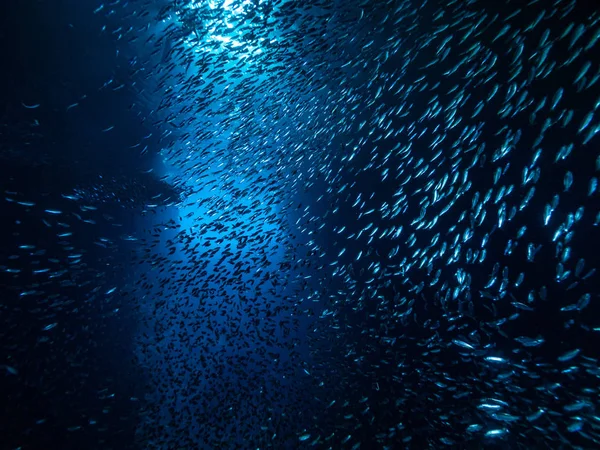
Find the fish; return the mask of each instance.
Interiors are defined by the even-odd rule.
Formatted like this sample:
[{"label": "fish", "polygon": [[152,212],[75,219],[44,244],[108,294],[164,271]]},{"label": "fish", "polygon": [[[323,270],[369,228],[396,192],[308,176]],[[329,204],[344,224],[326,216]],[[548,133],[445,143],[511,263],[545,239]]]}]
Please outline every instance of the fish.
[{"label": "fish", "polygon": [[[97,442],[101,448],[459,448],[504,447],[597,448],[598,303],[597,245],[600,214],[597,210],[600,85],[599,12],[582,13],[581,0],[510,2],[385,0],[381,2],[219,1],[132,2],[116,0],[47,19],[81,45],[58,48],[61,41],[39,30],[49,54],[65,56],[60,70],[28,74],[28,88],[16,89],[0,122],[4,230],[0,263],[8,421],[0,426],[14,448],[59,435],[65,448]],[[33,56],[25,39],[22,54]]]}]

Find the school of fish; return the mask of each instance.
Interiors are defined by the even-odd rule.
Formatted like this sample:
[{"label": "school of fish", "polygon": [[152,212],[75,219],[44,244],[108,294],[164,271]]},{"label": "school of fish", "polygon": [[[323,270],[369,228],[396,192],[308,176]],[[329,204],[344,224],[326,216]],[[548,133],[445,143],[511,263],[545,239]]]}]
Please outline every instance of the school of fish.
[{"label": "school of fish", "polygon": [[[59,424],[71,434],[94,432],[101,449],[106,435],[119,432],[109,417],[119,417],[118,401],[137,404],[136,446],[148,449],[201,449],[600,448],[599,206],[600,141],[600,8],[582,0],[483,1],[479,0],[209,0],[185,1],[117,0],[111,3],[88,2],[85,13],[101,24],[98,35],[115,43],[128,76],[110,78],[95,88],[103,95],[133,94],[137,100],[129,108],[153,134],[124,146],[122,152],[156,159],[130,182],[118,177],[99,177],[43,195],[13,190],[6,180],[2,208],[20,220],[17,226],[39,226],[41,231],[17,234],[3,241],[0,264],[7,299],[2,315],[0,366],[11,383],[38,383],[49,391],[63,389],[64,380],[73,380],[64,401],[77,397],[77,385],[96,394],[98,414],[82,411],[83,422]],[[83,369],[102,359],[102,340],[131,334],[133,345],[122,344],[145,390],[119,399],[112,389],[119,367],[98,369],[99,383]],[[19,106],[33,121],[46,105],[30,97]],[[119,121],[92,124],[103,139],[121,131]],[[90,98],[64,103],[64,114],[78,114]],[[136,325],[112,329],[122,315]],[[68,352],[58,371],[47,368]]]}]

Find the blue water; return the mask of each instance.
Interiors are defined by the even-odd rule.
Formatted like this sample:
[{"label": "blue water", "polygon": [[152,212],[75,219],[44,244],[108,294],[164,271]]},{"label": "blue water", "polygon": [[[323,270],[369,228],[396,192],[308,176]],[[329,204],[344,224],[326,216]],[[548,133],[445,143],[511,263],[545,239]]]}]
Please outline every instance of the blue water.
[{"label": "blue water", "polygon": [[2,449],[197,449],[596,448],[600,441],[597,406],[598,390],[598,200],[599,10],[584,0],[551,2],[413,1],[312,2],[243,0],[181,2],[42,0],[9,5],[1,16],[3,109],[0,121],[0,172],[3,225],[0,240]]}]

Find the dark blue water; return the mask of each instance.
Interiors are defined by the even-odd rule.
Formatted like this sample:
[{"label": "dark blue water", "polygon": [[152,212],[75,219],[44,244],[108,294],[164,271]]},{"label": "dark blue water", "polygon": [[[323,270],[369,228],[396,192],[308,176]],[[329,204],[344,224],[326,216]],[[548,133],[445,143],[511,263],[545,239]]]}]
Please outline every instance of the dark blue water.
[{"label": "dark blue water", "polygon": [[188,2],[37,0],[2,6],[0,34],[2,43],[0,157],[2,230],[0,234],[0,313],[1,449],[206,449],[597,448],[600,444],[600,415],[597,410],[600,336],[598,317],[598,137],[600,12],[594,3],[581,0],[546,2],[425,1],[349,2],[214,1]]}]

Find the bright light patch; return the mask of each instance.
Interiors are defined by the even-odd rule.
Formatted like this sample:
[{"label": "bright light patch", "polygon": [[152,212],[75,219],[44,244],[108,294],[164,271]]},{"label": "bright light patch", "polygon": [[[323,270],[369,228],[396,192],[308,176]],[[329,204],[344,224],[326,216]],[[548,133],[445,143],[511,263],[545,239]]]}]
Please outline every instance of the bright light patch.
[{"label": "bright light patch", "polygon": [[216,0],[209,0],[208,4],[211,9],[215,9],[220,8],[233,14],[241,14],[243,11],[245,6],[251,4],[251,0],[246,0],[241,3],[237,8],[234,8],[235,0],[225,0],[220,6],[219,4],[220,2]]},{"label": "bright light patch", "polygon": [[[208,8],[218,14],[218,10],[223,12],[218,18],[211,20],[206,20],[203,25],[208,32],[203,43],[199,45],[195,33],[190,33],[189,37],[183,40],[190,47],[192,47],[194,53],[217,53],[235,49],[235,53],[230,56],[236,56],[250,64],[250,55],[262,53],[262,49],[256,45],[252,45],[242,38],[243,32],[235,30],[237,24],[243,17],[243,12],[252,6],[252,0],[246,0],[242,1],[234,0],[209,0],[205,2],[196,0],[187,4],[183,9],[194,10],[198,10],[202,8]],[[182,12],[178,11],[176,16],[181,16]],[[262,13],[257,15],[262,18]],[[260,0],[259,4],[264,3]]]}]

